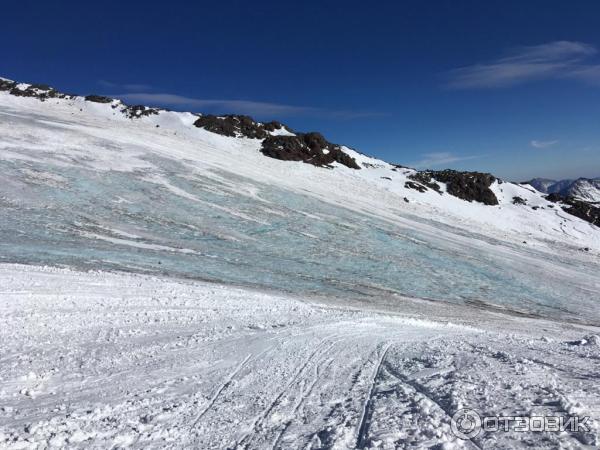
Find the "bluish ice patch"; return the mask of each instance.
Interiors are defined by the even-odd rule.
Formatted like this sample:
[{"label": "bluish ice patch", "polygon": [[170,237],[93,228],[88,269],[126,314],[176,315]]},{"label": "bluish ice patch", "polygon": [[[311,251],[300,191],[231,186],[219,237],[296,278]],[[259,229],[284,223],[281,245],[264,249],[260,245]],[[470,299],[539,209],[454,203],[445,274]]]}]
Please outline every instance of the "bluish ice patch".
[{"label": "bluish ice patch", "polygon": [[[128,270],[271,288],[297,293],[344,296],[375,300],[378,296],[396,294],[449,302],[498,305],[522,312],[566,319],[598,321],[597,294],[590,286],[573,283],[557,274],[548,274],[523,260],[510,260],[492,252],[482,252],[479,247],[465,245],[299,194],[223,172],[196,173],[172,160],[154,158],[148,161],[161,171],[116,172],[12,160],[0,160],[0,261],[77,267],[81,268]],[[463,233],[448,226],[430,222],[441,231]],[[507,245],[479,236],[471,236],[476,240],[488,239],[493,245]],[[61,177],[59,181],[46,179],[47,172]],[[571,262],[566,260],[554,263],[568,268]],[[541,258],[528,249],[528,256]]]}]

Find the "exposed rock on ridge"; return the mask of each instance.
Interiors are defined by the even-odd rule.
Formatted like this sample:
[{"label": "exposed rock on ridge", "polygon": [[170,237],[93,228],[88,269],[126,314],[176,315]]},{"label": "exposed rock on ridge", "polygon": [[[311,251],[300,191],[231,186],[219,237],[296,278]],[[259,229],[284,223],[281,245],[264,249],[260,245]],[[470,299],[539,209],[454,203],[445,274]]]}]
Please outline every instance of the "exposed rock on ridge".
[{"label": "exposed rock on ridge", "polygon": [[293,136],[269,136],[263,142],[261,151],[264,155],[281,160],[300,161],[318,166],[327,166],[335,162],[337,162],[353,169],[360,169],[354,158],[343,152],[340,146],[329,142],[319,133],[313,132],[309,133],[299,133]]},{"label": "exposed rock on ridge", "polygon": [[435,181],[441,182],[446,184],[446,189],[449,194],[467,201],[476,201],[488,205],[499,205],[498,199],[490,187],[493,182],[497,180],[493,175],[487,173],[473,172],[460,172],[453,170],[445,170],[441,171],[427,171],[417,172],[409,177],[424,186],[440,192],[440,186]]},{"label": "exposed rock on ridge", "polygon": [[146,116],[155,115],[161,110],[140,105],[124,105],[124,108],[121,109],[121,112],[128,118],[133,119],[142,117]]},{"label": "exposed rock on ridge", "polygon": [[[354,169],[360,169],[354,158],[342,151],[341,146],[329,142],[319,133],[314,132],[308,133],[292,133],[290,129],[278,122],[259,123],[247,115],[229,115],[223,116],[203,115],[195,121],[194,125],[215,133],[231,137],[243,137],[259,139],[263,139],[261,151],[264,155],[272,158],[289,161],[302,161],[317,166],[324,167],[336,162]],[[282,129],[286,131],[286,135],[273,135],[272,133]]]},{"label": "exposed rock on ridge", "polygon": [[207,115],[202,115],[194,123],[195,127],[203,128],[209,131],[226,136],[233,137],[242,137],[262,139],[269,137],[271,132],[284,128],[288,131],[292,131],[280,123],[275,121],[266,123],[255,122],[252,117],[245,115],[227,115],[223,116]]},{"label": "exposed rock on ridge", "polygon": [[12,95],[20,97],[30,97],[39,99],[41,102],[51,98],[74,98],[75,96],[59,92],[47,85],[43,84],[22,84],[8,79],[0,78],[0,91],[7,91]]},{"label": "exposed rock on ridge", "polygon": [[85,96],[85,100],[87,101],[99,103],[112,103],[113,99],[109,97],[92,94],[93,95],[89,95]]}]

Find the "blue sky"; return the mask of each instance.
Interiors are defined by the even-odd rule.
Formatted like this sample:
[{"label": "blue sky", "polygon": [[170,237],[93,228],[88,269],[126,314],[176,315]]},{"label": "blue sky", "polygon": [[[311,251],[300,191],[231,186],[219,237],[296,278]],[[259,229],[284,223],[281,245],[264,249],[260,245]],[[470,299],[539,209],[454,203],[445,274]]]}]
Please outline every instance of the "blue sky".
[{"label": "blue sky", "polygon": [[321,131],[330,139],[393,162],[425,168],[450,168],[489,171],[507,179],[522,180],[536,176],[553,178],[600,177],[600,1],[417,1],[389,2],[323,1],[284,2],[257,1],[83,2],[18,1],[2,3],[0,21],[0,75],[21,81],[44,82],[73,93],[96,93],[120,96],[133,103],[153,104],[186,111],[247,113],[263,120],[278,119],[301,131]]}]

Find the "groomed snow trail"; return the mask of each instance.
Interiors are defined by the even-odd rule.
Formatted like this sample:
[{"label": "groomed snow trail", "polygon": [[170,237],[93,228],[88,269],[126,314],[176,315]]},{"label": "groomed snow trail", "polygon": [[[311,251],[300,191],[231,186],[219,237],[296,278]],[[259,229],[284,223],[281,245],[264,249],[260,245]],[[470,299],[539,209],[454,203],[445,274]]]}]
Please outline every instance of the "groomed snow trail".
[{"label": "groomed snow trail", "polygon": [[[423,320],[388,312],[362,311],[226,286],[130,274],[75,271],[15,265],[0,266],[0,448],[155,448],[250,449],[436,448],[513,448],[535,442],[536,448],[595,448],[598,444],[600,348],[592,339],[580,340],[592,331],[528,319],[502,318],[504,332],[487,323],[485,332],[471,326]],[[513,414],[577,414],[593,416],[596,421],[590,433],[572,434],[495,433],[464,442],[451,435],[450,417],[462,407]]]}]

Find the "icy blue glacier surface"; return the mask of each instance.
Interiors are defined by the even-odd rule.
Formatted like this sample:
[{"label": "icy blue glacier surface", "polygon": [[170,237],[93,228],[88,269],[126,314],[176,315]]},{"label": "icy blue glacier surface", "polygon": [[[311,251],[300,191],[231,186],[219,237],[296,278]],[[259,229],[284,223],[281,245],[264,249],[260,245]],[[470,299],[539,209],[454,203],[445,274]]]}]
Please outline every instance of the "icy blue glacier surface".
[{"label": "icy blue glacier surface", "polygon": [[[366,300],[396,294],[442,301],[471,303],[477,305],[496,305],[527,314],[540,314],[574,320],[598,321],[597,292],[589,279],[594,279],[593,269],[576,267],[568,260],[551,262],[568,272],[548,273],[548,268],[534,263],[544,259],[534,251],[514,248],[481,236],[469,236],[475,242],[483,242],[485,247],[464,245],[464,239],[456,241],[412,228],[329,204],[311,197],[215,170],[200,174],[175,161],[153,157],[149,162],[161,171],[138,170],[133,172],[99,171],[84,165],[42,163],[24,159],[0,160],[0,261],[33,264],[63,265],[89,269],[114,269],[155,273],[276,289],[298,293],[353,297]],[[433,222],[428,224],[460,237],[466,233]],[[576,270],[582,279],[574,283],[571,277]],[[499,252],[481,250],[495,246],[505,251]]]}]

